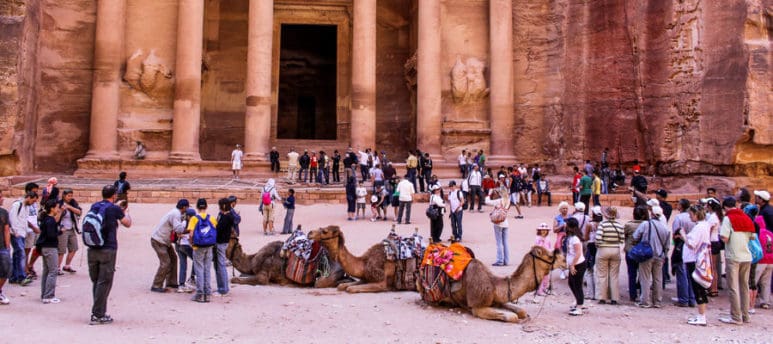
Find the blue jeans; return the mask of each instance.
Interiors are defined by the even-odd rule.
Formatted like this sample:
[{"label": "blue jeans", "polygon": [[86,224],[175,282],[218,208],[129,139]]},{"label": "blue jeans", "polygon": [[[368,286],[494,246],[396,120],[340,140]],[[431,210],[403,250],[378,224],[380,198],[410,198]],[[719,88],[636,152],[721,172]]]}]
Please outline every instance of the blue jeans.
[{"label": "blue jeans", "polygon": [[26,278],[26,256],[24,251],[25,245],[25,237],[18,237],[11,235],[11,245],[13,249],[12,262],[12,273],[10,278],[10,282],[20,282]]},{"label": "blue jeans", "polygon": [[691,286],[690,279],[691,277],[687,275],[686,267],[684,263],[680,263],[678,264],[674,264],[675,276],[677,286],[677,290],[678,302],[684,304],[695,305],[696,303],[694,294]]},{"label": "blue jeans", "polygon": [[229,291],[229,283],[226,265],[226,258],[225,254],[228,243],[218,243],[215,247],[214,260],[217,288],[218,293],[223,294],[227,294]]},{"label": "blue jeans", "polygon": [[462,226],[463,210],[458,210],[460,211],[455,212],[450,215],[452,234],[456,240],[461,240],[463,232],[462,230]]},{"label": "blue jeans", "polygon": [[628,277],[628,284],[629,296],[632,302],[638,300],[638,290],[639,288],[637,280],[638,268],[639,264],[635,261],[630,259],[626,255],[626,261]]},{"label": "blue jeans", "polygon": [[194,266],[194,271],[196,274],[196,296],[210,295],[212,294],[210,280],[211,282],[211,271],[213,259],[213,246],[207,247],[199,247],[193,250]]},{"label": "blue jeans", "polygon": [[494,232],[496,241],[497,251],[497,259],[496,263],[499,263],[507,265],[509,264],[509,252],[507,240],[508,227],[501,227],[497,225],[494,225]]},{"label": "blue jeans", "polygon": [[192,260],[191,261],[191,277],[195,277],[195,273],[192,248],[190,245],[176,245],[176,250],[178,255],[179,267],[179,279],[178,277],[179,286],[184,286],[187,279],[187,273],[188,259]]}]

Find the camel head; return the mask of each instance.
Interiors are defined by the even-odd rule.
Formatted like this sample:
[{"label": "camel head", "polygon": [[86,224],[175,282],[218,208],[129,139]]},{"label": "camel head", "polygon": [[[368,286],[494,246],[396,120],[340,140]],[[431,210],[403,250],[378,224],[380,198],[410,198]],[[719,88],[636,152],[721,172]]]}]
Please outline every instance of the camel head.
[{"label": "camel head", "polygon": [[323,245],[328,247],[332,244],[336,242],[338,246],[344,245],[344,237],[340,227],[331,225],[329,226],[320,228],[310,231],[307,237],[311,240],[316,241]]},{"label": "camel head", "polygon": [[557,249],[551,252],[543,247],[538,246],[534,246],[529,254],[534,257],[537,265],[547,269],[550,271],[552,265],[552,269],[556,269],[560,268],[562,269],[566,268],[566,263],[565,256]]}]

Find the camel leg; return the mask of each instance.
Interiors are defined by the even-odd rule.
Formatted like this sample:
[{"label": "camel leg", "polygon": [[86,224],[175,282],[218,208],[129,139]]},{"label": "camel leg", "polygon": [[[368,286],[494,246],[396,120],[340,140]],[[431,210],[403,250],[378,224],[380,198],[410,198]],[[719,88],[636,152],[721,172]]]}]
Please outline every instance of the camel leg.
[{"label": "camel leg", "polygon": [[358,285],[346,287],[346,291],[350,293],[360,293],[379,292],[388,291],[387,284],[385,280],[380,282]]},{"label": "camel leg", "polygon": [[518,315],[519,319],[524,320],[528,320],[529,318],[528,314],[527,314],[526,310],[512,303],[506,303],[502,305],[502,307],[515,313]]},{"label": "camel leg", "polygon": [[357,281],[345,283],[342,283],[337,286],[337,290],[342,291],[348,290],[347,289],[348,287],[353,286],[355,286],[364,283],[362,280],[357,280]]},{"label": "camel leg", "polygon": [[243,276],[235,277],[231,278],[230,282],[236,284],[255,285],[264,285],[268,284],[265,278],[258,275],[247,275],[249,276]]},{"label": "camel leg", "polygon": [[518,315],[510,311],[491,307],[479,307],[477,308],[473,308],[472,311],[473,315],[480,318],[490,320],[497,320],[507,322],[515,323],[519,323],[522,319],[519,319]]}]

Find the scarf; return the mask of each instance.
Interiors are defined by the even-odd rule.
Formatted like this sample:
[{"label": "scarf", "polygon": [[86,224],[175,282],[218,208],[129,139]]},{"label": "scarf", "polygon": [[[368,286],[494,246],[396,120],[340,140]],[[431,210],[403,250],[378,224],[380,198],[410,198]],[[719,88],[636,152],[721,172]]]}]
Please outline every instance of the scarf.
[{"label": "scarf", "polygon": [[739,232],[746,232],[755,233],[755,228],[753,223],[748,216],[738,209],[730,209],[726,215],[730,221],[734,231]]}]

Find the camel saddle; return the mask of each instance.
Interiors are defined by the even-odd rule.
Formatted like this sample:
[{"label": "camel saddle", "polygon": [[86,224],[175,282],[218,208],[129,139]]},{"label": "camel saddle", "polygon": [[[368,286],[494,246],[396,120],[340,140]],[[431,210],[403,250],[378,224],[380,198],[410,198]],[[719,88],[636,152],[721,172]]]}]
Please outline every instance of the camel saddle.
[{"label": "camel saddle", "polygon": [[317,277],[318,267],[321,263],[326,263],[328,258],[327,251],[317,242],[313,242],[310,258],[306,259],[295,254],[288,254],[285,263],[285,274],[287,278],[301,285],[311,285],[315,283]]},{"label": "camel saddle", "polygon": [[418,277],[417,288],[422,298],[425,302],[435,304],[450,296],[451,292],[461,287],[461,284],[455,282],[460,280],[464,271],[469,263],[474,258],[474,254],[469,248],[457,243],[452,243],[449,247],[439,243],[433,243],[427,247],[418,272]]},{"label": "camel saddle", "polygon": [[422,254],[424,249],[421,236],[415,233],[412,237],[402,238],[393,231],[381,242],[384,246],[387,261],[394,261],[396,270],[395,275],[394,287],[398,290],[416,290],[416,279],[418,264],[418,259]]}]

